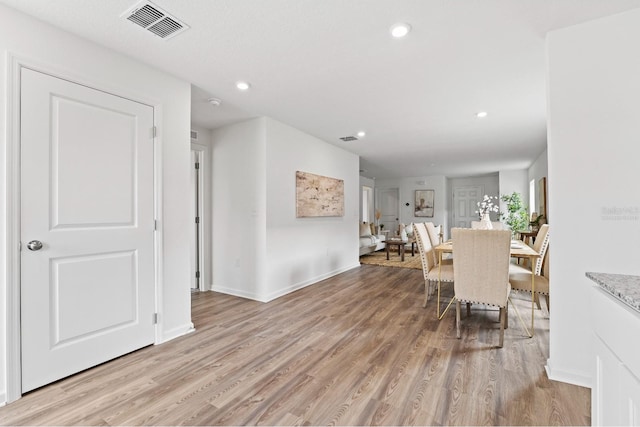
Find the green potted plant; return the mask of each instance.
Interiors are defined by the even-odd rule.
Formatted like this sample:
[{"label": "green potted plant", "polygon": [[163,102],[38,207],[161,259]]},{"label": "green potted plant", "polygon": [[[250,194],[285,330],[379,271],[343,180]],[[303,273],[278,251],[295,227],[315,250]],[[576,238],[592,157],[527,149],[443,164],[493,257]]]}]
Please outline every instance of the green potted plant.
[{"label": "green potted plant", "polygon": [[532,231],[538,231],[541,225],[546,223],[546,219],[544,215],[540,214],[542,215],[537,215],[533,216],[532,214],[531,222],[530,220],[529,225]]},{"label": "green potted plant", "polygon": [[514,237],[518,231],[527,230],[529,226],[529,220],[527,208],[523,203],[521,194],[517,192],[514,192],[508,195],[502,195],[501,200],[506,203],[507,211],[501,213],[500,217],[510,228]]}]

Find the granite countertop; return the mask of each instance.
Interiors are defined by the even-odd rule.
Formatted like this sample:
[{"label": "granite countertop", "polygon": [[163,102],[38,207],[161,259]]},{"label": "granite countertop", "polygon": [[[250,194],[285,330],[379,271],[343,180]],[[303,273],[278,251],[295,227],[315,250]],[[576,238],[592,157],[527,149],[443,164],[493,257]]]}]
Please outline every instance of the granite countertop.
[{"label": "granite countertop", "polygon": [[616,274],[602,273],[587,272],[586,276],[595,282],[604,290],[631,307],[632,308],[640,312],[640,276]]}]

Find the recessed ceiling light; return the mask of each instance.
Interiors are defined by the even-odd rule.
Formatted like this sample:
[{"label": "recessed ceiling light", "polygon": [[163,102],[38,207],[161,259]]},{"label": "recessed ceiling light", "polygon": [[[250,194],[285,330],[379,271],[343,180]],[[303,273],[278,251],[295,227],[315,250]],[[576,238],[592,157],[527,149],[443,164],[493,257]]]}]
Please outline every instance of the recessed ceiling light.
[{"label": "recessed ceiling light", "polygon": [[476,113],[476,117],[481,118],[483,118],[487,116],[489,114],[485,111],[481,111],[481,112]]},{"label": "recessed ceiling light", "polygon": [[357,134],[357,136],[361,138],[366,136],[366,133],[363,131],[359,131]]},{"label": "recessed ceiling light", "polygon": [[236,83],[237,90],[238,89],[244,91],[248,90],[251,86],[249,83],[242,81],[240,81]]},{"label": "recessed ceiling light", "polygon": [[402,38],[406,36],[410,31],[412,27],[408,24],[404,23],[399,23],[394,25],[393,25],[390,30],[391,34],[394,38]]}]

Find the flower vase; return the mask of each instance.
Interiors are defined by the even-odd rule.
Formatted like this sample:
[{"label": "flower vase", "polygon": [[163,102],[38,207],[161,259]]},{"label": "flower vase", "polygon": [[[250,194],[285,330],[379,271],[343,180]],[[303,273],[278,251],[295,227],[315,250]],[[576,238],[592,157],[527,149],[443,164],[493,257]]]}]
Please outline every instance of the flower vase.
[{"label": "flower vase", "polygon": [[486,213],[482,215],[480,222],[480,227],[478,228],[488,230],[493,229],[489,213]]}]

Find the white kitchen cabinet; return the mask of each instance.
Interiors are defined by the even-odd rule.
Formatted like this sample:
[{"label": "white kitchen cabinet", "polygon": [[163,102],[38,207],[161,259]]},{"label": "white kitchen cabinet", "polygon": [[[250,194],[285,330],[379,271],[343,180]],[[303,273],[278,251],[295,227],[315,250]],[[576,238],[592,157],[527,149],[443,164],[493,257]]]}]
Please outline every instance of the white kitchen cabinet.
[{"label": "white kitchen cabinet", "polygon": [[593,286],[591,298],[592,305],[594,338],[593,347],[595,356],[593,377],[592,400],[592,425],[640,426],[640,313],[599,286]]}]

